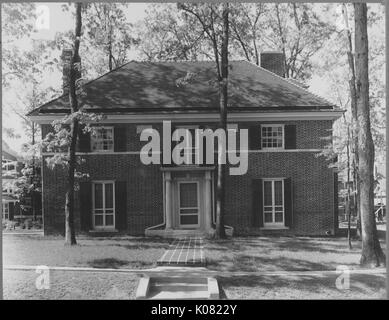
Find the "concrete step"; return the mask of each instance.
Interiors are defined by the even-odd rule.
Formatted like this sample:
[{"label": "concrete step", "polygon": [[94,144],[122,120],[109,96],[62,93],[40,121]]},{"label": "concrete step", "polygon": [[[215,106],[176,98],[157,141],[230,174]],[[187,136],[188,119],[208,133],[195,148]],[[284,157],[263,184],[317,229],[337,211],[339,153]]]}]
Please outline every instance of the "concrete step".
[{"label": "concrete step", "polygon": [[153,289],[154,290],[151,290],[149,294],[148,299],[152,300],[156,299],[163,300],[172,300],[181,299],[186,300],[209,299],[209,294],[208,290],[196,291],[161,291]]},{"label": "concrete step", "polygon": [[137,291],[136,298],[139,299],[219,299],[219,292],[216,278],[210,277],[177,276],[155,277],[143,276],[140,280]]}]

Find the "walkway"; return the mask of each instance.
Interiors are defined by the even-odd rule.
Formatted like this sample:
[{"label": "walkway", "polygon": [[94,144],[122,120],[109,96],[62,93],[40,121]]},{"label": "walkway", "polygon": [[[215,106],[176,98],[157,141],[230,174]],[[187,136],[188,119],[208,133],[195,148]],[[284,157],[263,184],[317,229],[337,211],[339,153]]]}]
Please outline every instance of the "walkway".
[{"label": "walkway", "polygon": [[188,238],[174,240],[173,242],[157,262],[158,266],[194,266],[198,267],[201,266],[205,266],[205,258],[203,248],[203,239],[198,237],[186,237]]}]

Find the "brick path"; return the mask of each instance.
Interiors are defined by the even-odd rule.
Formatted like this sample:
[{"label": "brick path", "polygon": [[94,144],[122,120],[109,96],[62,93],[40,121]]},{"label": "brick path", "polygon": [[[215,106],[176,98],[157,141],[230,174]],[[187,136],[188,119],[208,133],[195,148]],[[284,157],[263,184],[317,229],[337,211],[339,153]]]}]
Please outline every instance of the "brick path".
[{"label": "brick path", "polygon": [[173,242],[157,262],[158,265],[173,266],[196,266],[196,267],[205,265],[205,258],[203,248],[203,239],[198,237],[186,237],[188,238],[174,240]]}]

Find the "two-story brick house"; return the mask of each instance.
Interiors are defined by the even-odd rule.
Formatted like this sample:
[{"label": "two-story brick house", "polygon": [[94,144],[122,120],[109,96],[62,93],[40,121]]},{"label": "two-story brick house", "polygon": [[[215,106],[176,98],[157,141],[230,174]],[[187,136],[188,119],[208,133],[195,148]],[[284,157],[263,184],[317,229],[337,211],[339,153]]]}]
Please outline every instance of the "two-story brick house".
[{"label": "two-story brick house", "polygon": [[[140,158],[141,148],[147,143],[139,139],[143,128],[154,128],[162,134],[162,121],[171,121],[173,128],[218,128],[218,92],[214,82],[216,75],[214,62],[137,62],[133,61],[86,84],[85,88],[88,111],[105,114],[105,118],[98,125],[98,135],[92,136],[80,133],[77,154],[86,159],[80,170],[89,174],[89,180],[80,183],[80,190],[76,192],[76,209],[75,222],[78,230],[84,232],[121,232],[133,235],[155,235],[166,236],[213,231],[215,219],[215,165],[183,165],[143,164]],[[229,81],[231,89],[228,111],[228,122],[231,129],[249,129],[248,171],[242,175],[227,175],[225,223],[236,234],[257,234],[269,230],[291,234],[310,235],[334,234],[337,227],[337,181],[336,174],[325,159],[317,155],[326,143],[322,138],[331,134],[333,122],[343,113],[326,100],[311,93],[297,84],[283,77],[281,57],[278,53],[263,53],[261,67],[242,61],[230,61]],[[62,169],[49,170],[43,160],[43,209],[45,234],[64,233],[65,174]],[[29,114],[31,119],[41,124],[43,137],[51,130],[51,122],[69,112],[67,94],[43,105]],[[176,81],[189,73],[194,74],[194,80],[185,85],[178,85]]]}]

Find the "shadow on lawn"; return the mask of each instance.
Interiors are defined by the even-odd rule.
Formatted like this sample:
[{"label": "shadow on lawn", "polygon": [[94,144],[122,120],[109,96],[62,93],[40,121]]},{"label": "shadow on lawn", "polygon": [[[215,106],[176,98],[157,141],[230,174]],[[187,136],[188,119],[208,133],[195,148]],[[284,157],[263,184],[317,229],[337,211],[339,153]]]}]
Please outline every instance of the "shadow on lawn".
[{"label": "shadow on lawn", "polygon": [[155,263],[147,261],[131,261],[121,260],[114,258],[105,258],[103,259],[96,259],[87,262],[88,266],[95,268],[102,268],[119,269],[124,267],[129,268],[140,268],[151,267],[155,265]]},{"label": "shadow on lawn", "polygon": [[347,254],[360,249],[360,241],[353,241],[353,250],[348,250],[348,244],[346,239],[331,239],[333,238],[325,239],[305,238],[283,237],[279,238],[273,237],[270,238],[260,237],[253,239],[249,238],[221,240],[213,241],[208,242],[207,246],[210,250],[221,251],[235,251],[237,252],[249,249],[261,250],[263,252],[277,250],[283,250],[300,252],[304,251],[322,253],[337,253],[335,254],[343,253]]},{"label": "shadow on lawn", "polygon": [[[340,293],[342,292],[336,288],[336,284],[335,282],[338,274],[325,276],[319,275],[314,276],[310,275],[288,276],[263,276],[251,275],[235,277],[223,276],[219,276],[217,277],[221,291],[221,297],[228,300],[228,294],[225,292],[230,289],[246,287],[258,287],[258,293],[266,294],[267,291],[272,292],[285,288],[287,290],[293,289],[297,291],[303,291],[307,293],[322,293],[326,290],[334,290]],[[375,291],[380,290],[385,288],[385,275],[377,275],[359,274],[350,276],[350,290],[356,291],[361,294],[370,294]],[[300,296],[295,298],[309,299],[309,296]],[[344,292],[346,296],[348,290]],[[256,298],[261,298],[261,295]]]},{"label": "shadow on lawn", "polygon": [[226,256],[219,257],[214,260],[207,257],[207,268],[212,270],[252,272],[261,271],[304,271],[327,270],[333,270],[336,268],[331,264],[318,263],[305,260],[287,258],[283,257],[269,257],[271,258],[245,255],[238,255],[232,259],[230,257]]}]

